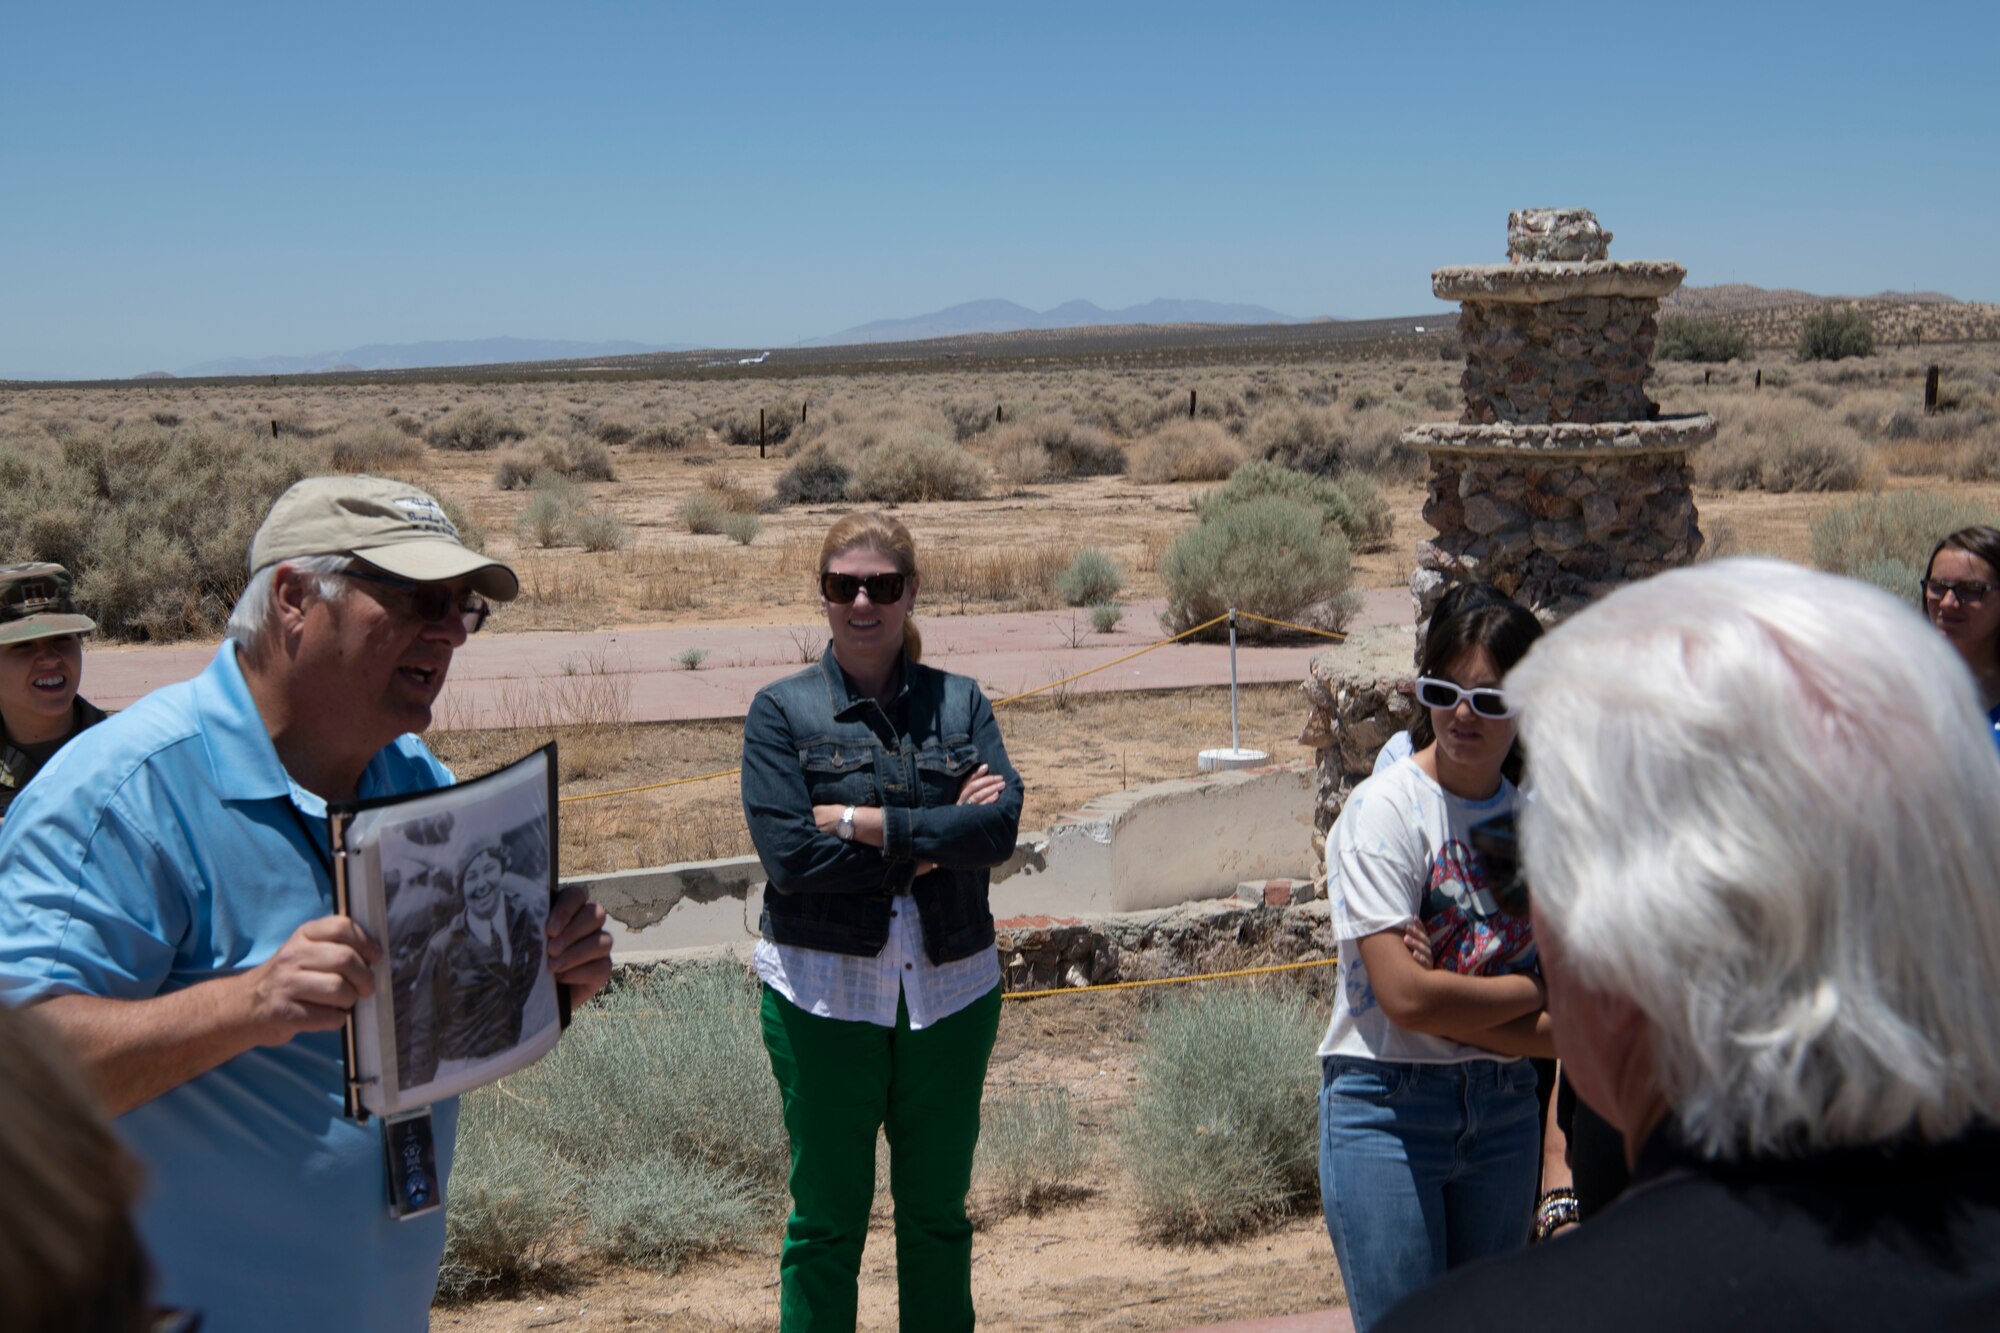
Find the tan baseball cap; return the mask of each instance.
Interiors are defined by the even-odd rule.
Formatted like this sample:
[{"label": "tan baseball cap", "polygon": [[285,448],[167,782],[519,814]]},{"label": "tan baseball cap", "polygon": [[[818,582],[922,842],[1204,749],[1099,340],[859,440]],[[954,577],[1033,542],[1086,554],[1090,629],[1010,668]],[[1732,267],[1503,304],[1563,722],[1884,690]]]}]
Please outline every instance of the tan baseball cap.
[{"label": "tan baseball cap", "polygon": [[455,526],[432,496],[404,482],[367,476],[310,477],[293,485],[277,499],[250,546],[251,574],[287,559],[340,554],[353,555],[390,574],[417,582],[441,582],[469,576],[476,591],[496,601],[510,601],[519,594],[518,578],[510,567],[464,547]]},{"label": "tan baseball cap", "polygon": [[64,566],[52,563],[26,563],[0,567],[0,645],[96,631],[96,622],[78,611],[73,599],[73,581]]}]

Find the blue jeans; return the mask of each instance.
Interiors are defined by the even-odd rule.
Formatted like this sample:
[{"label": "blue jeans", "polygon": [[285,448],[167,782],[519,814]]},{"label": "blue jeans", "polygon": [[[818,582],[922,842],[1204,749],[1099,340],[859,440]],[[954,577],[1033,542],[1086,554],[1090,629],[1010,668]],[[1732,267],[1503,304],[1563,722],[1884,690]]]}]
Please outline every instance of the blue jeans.
[{"label": "blue jeans", "polygon": [[1322,1057],[1320,1173],[1323,1211],[1339,1264],[1356,1329],[1365,1332],[1399,1301],[1453,1267],[1526,1243],[1539,1179],[1538,1105],[1531,1062],[1478,1060],[1457,1064],[1402,1064],[1339,1056]]}]

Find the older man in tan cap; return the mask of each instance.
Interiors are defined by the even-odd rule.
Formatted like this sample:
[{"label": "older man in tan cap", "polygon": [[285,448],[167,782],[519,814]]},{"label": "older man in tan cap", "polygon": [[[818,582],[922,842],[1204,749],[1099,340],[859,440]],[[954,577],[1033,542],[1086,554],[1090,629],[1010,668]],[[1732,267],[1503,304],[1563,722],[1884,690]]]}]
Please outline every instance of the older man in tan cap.
[{"label": "older man in tan cap", "polygon": [[82,667],[82,637],[96,629],[94,621],[79,612],[73,600],[71,578],[63,566],[46,562],[0,567],[0,817],[4,817],[15,796],[72,737],[105,718],[104,713],[78,696]]},{"label": "older man in tan cap", "polygon": [[[230,618],[229,637],[201,677],[159,691],[85,735],[26,793],[0,831],[0,998],[37,1007],[68,1041],[150,1175],[139,1226],[160,1271],[163,1300],[204,1310],[208,1330],[423,1330],[445,1235],[441,1212],[398,1223],[387,1211],[383,1141],[375,1129],[343,1118],[339,1026],[359,997],[370,993],[379,944],[332,910],[326,803],[431,790],[454,780],[420,740],[455,651],[519,585],[508,567],[466,548],[435,499],[399,481],[346,477],[303,480],[279,498],[251,546],[251,579]],[[608,980],[610,943],[602,910],[571,889],[549,910],[547,964],[579,1003]],[[435,1107],[439,1169],[448,1172],[457,1107]]]}]

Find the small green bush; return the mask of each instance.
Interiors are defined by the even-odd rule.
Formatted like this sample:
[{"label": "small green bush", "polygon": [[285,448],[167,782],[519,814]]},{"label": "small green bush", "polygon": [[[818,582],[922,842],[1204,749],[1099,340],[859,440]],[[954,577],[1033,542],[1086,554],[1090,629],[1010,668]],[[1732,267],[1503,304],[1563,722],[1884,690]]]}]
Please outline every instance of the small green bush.
[{"label": "small green bush", "polygon": [[1254,460],[1238,468],[1226,485],[1195,500],[1197,514],[1207,514],[1223,507],[1263,496],[1285,496],[1318,507],[1324,524],[1343,533],[1353,547],[1364,550],[1385,550],[1393,530],[1393,515],[1372,481],[1363,474],[1350,473],[1334,478],[1314,476],[1262,460]]},{"label": "small green bush", "polygon": [[901,503],[979,499],[986,491],[986,476],[979,462],[951,439],[915,429],[895,435],[864,450],[855,462],[846,497],[856,502]]},{"label": "small green bush", "polygon": [[1977,503],[1931,492],[1895,491],[1861,498],[1817,515],[1811,522],[1810,535],[1813,564],[1824,571],[1861,578],[1903,597],[1914,597],[1927,555],[1941,537],[1964,526],[1995,521],[1992,512]]},{"label": "small green bush", "polygon": [[773,499],[777,505],[808,504],[830,504],[844,502],[852,475],[851,470],[837,460],[822,446],[814,446],[798,455],[780,476],[774,486]]},{"label": "small green bush", "polygon": [[993,1097],[982,1108],[974,1175],[998,1215],[1037,1210],[1073,1191],[1076,1177],[1090,1165],[1093,1154],[1079,1127],[1068,1093],[1059,1088],[1046,1093]]},{"label": "small green bush", "polygon": [[1865,357],[1874,354],[1875,341],[1872,323],[1867,314],[1856,308],[1822,309],[1809,314],[1804,321],[1797,346],[1798,359],[1810,361],[1826,360],[1835,361],[1850,357]]},{"label": "small green bush", "polygon": [[1742,330],[1724,321],[1680,313],[1671,313],[1661,317],[1655,349],[1656,360],[1719,363],[1742,358],[1747,350],[1747,337]]},{"label": "small green bush", "polygon": [[690,647],[682,651],[675,659],[683,669],[690,671],[698,670],[709,654],[708,650],[697,647]]},{"label": "small green bush", "polygon": [[739,545],[750,545],[762,531],[762,523],[755,514],[741,513],[732,513],[723,520],[721,531]]},{"label": "small green bush", "polygon": [[1140,1086],[1121,1133],[1121,1156],[1138,1190],[1143,1218],[1164,1239],[1204,1242],[1224,1239],[1269,1224],[1317,1200],[1316,1063],[1311,1058],[1322,1024],[1301,995],[1282,996],[1251,988],[1227,988],[1161,1004],[1145,1025],[1139,1058]]},{"label": "small green bush", "polygon": [[520,540],[546,548],[567,544],[570,536],[571,508],[560,496],[539,490],[532,494],[517,521],[516,528]]},{"label": "small green bush", "polygon": [[681,505],[681,518],[688,532],[698,536],[723,532],[723,524],[732,512],[718,496],[706,491],[696,491],[685,498]]},{"label": "small green bush", "polygon": [[488,451],[501,444],[525,438],[526,431],[482,404],[470,404],[453,412],[426,430],[426,440],[434,448],[452,451]]},{"label": "small green bush", "polygon": [[[1360,605],[1353,588],[1349,542],[1337,527],[1328,527],[1318,505],[1286,495],[1268,494],[1210,508],[1195,527],[1171,544],[1161,566],[1169,603],[1162,619],[1169,632],[1180,633],[1234,608],[1316,629],[1340,630]],[[1271,638],[1281,631],[1246,619],[1238,625],[1239,638]],[[1219,626],[1206,632],[1209,638],[1223,637],[1227,630]]]},{"label": "small green bush", "polygon": [[604,552],[624,549],[628,540],[628,526],[616,515],[606,510],[588,509],[575,513],[570,522],[570,535],[586,552]]},{"label": "small green bush", "polygon": [[559,1250],[577,1216],[573,1176],[550,1143],[535,1133],[532,1121],[497,1086],[478,1089],[461,1099],[456,1143],[447,1193],[447,1242],[439,1274],[438,1293],[445,1301],[462,1299],[494,1284],[512,1285],[557,1275]]},{"label": "small green bush", "polygon": [[1124,605],[1114,602],[1106,602],[1093,605],[1090,609],[1091,622],[1094,630],[1102,634],[1111,633],[1122,620],[1125,613]]},{"label": "small green bush", "polygon": [[1069,565],[1056,579],[1055,590],[1064,605],[1075,607],[1087,606],[1110,601],[1124,584],[1124,571],[1104,552],[1096,548],[1085,548],[1077,553]]},{"label": "small green bush", "polygon": [[687,1258],[747,1241],[768,1232],[771,1218],[767,1193],[744,1177],[697,1159],[687,1159],[670,1152],[649,1152],[631,1162],[595,1175],[585,1198],[584,1244],[596,1255],[671,1274]]}]

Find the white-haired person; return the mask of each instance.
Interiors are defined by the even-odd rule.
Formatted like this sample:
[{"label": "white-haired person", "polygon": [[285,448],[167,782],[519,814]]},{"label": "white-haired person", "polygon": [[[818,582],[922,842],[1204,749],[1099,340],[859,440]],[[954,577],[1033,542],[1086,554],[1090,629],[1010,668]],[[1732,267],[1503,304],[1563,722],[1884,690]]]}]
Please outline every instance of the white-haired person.
[{"label": "white-haired person", "polygon": [[1522,848],[1555,1036],[1568,1078],[1625,1136],[1633,1184],[1601,1217],[1544,1245],[1446,1277],[1394,1312],[1385,1330],[1478,1326],[1481,1330],[1992,1329],[2000,1319],[2000,983],[2000,759],[1984,735],[1974,687],[1949,644],[1889,593],[1773,560],[1732,559],[1669,573],[1619,590],[1550,633],[1505,680],[1533,757],[1536,797],[1522,812]]},{"label": "white-haired person", "polygon": [[1937,543],[1927,562],[1921,588],[1926,616],[1958,652],[1972,674],[1996,745],[2000,745],[2000,530],[1983,524],[1955,530]]},{"label": "white-haired person", "polygon": [[1514,708],[1501,689],[1502,678],[1540,636],[1542,626],[1526,608],[1497,595],[1436,618],[1424,642],[1412,754],[1356,786],[1327,840],[1329,894],[1339,967],[1331,1018],[1321,1046],[1320,1165],[1323,1210],[1357,1329],[1366,1330],[1401,1299],[1454,1266],[1523,1245],[1528,1238],[1542,1164],[1536,1073],[1525,1056],[1554,1054],[1538,1022],[1544,1001],[1529,921],[1498,898],[1503,886],[1474,845],[1473,827],[1514,810],[1517,792],[1503,772],[1515,745]]}]

